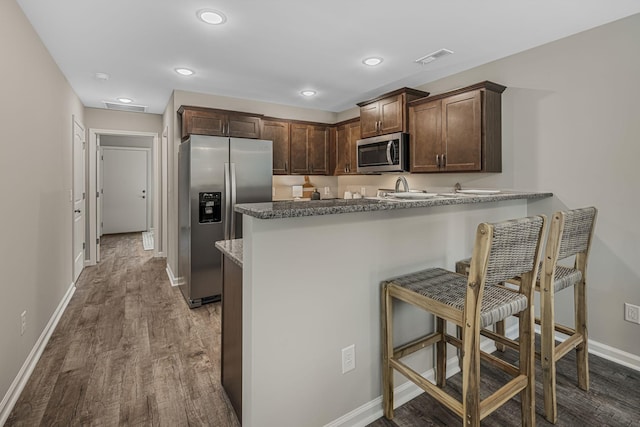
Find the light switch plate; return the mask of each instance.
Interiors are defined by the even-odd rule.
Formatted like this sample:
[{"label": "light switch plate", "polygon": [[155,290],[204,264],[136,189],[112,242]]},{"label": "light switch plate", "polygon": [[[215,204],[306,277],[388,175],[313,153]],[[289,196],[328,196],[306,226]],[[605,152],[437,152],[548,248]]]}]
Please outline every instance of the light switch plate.
[{"label": "light switch plate", "polygon": [[295,185],[293,186],[292,187],[292,197],[302,197],[303,195],[303,187],[300,185]]}]

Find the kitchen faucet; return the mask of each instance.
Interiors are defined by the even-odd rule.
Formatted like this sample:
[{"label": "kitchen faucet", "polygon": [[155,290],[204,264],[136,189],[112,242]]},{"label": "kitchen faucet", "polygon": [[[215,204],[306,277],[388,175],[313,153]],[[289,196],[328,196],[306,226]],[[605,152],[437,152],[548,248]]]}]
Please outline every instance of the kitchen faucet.
[{"label": "kitchen faucet", "polygon": [[401,182],[404,188],[404,192],[409,192],[409,186],[405,177],[403,176],[399,176],[396,181],[395,186],[395,192],[399,192],[399,189]]}]

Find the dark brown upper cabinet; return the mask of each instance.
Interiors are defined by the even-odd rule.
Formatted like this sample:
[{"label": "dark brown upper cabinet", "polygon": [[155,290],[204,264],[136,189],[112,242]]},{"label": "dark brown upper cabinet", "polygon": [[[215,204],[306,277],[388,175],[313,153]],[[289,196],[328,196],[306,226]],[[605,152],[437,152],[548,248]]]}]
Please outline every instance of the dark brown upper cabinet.
[{"label": "dark brown upper cabinet", "polygon": [[408,88],[403,88],[357,104],[360,108],[360,115],[361,137],[366,138],[379,135],[383,135],[398,132],[408,132],[408,103],[414,100],[427,97],[430,93]]},{"label": "dark brown upper cabinet", "polygon": [[273,143],[273,175],[286,175],[290,174],[290,125],[288,121],[275,119],[268,119],[264,118],[262,122],[261,138],[265,140],[271,140]]},{"label": "dark brown upper cabinet", "polygon": [[333,175],[340,175],[357,174],[357,148],[356,143],[358,139],[361,139],[360,134],[361,130],[360,125],[360,120],[356,119],[344,122],[338,124],[336,130],[336,165]]},{"label": "dark brown upper cabinet", "polygon": [[297,174],[329,175],[329,170],[330,127],[326,125],[313,124],[290,123],[290,174]]},{"label": "dark brown upper cabinet", "polygon": [[178,110],[182,120],[182,131],[181,135],[183,140],[192,134],[200,135],[223,136],[258,139],[261,139],[261,115],[200,107],[188,106],[181,106]]},{"label": "dark brown upper cabinet", "polygon": [[465,172],[469,171],[488,172],[502,172],[501,149],[501,94],[507,87],[487,81],[467,87],[411,102],[409,106],[411,172]]}]

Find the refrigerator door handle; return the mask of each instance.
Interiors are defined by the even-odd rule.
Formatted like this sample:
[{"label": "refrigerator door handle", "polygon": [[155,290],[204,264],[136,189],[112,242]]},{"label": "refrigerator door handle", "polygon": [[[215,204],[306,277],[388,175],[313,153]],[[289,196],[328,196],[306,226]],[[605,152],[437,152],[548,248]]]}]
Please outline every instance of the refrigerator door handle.
[{"label": "refrigerator door handle", "polygon": [[229,241],[230,237],[230,229],[229,225],[230,223],[231,203],[231,185],[230,170],[229,163],[224,163],[224,183],[225,191],[224,195],[225,203],[225,207],[224,214],[225,212],[224,223],[224,239]]},{"label": "refrigerator door handle", "polygon": [[236,195],[237,191],[236,186],[236,167],[235,163],[231,163],[230,166],[231,188],[231,195],[230,218],[230,238],[235,240],[236,220],[235,208],[236,202]]}]

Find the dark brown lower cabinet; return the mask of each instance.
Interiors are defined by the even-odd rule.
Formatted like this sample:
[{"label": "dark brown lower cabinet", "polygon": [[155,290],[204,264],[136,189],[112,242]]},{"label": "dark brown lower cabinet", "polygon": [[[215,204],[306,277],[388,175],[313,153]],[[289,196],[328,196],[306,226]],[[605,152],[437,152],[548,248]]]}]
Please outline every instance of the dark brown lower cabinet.
[{"label": "dark brown lower cabinet", "polygon": [[221,352],[221,378],[222,384],[237,415],[240,422],[242,422],[242,268],[227,257],[223,255],[222,315],[221,334],[222,339]]}]

